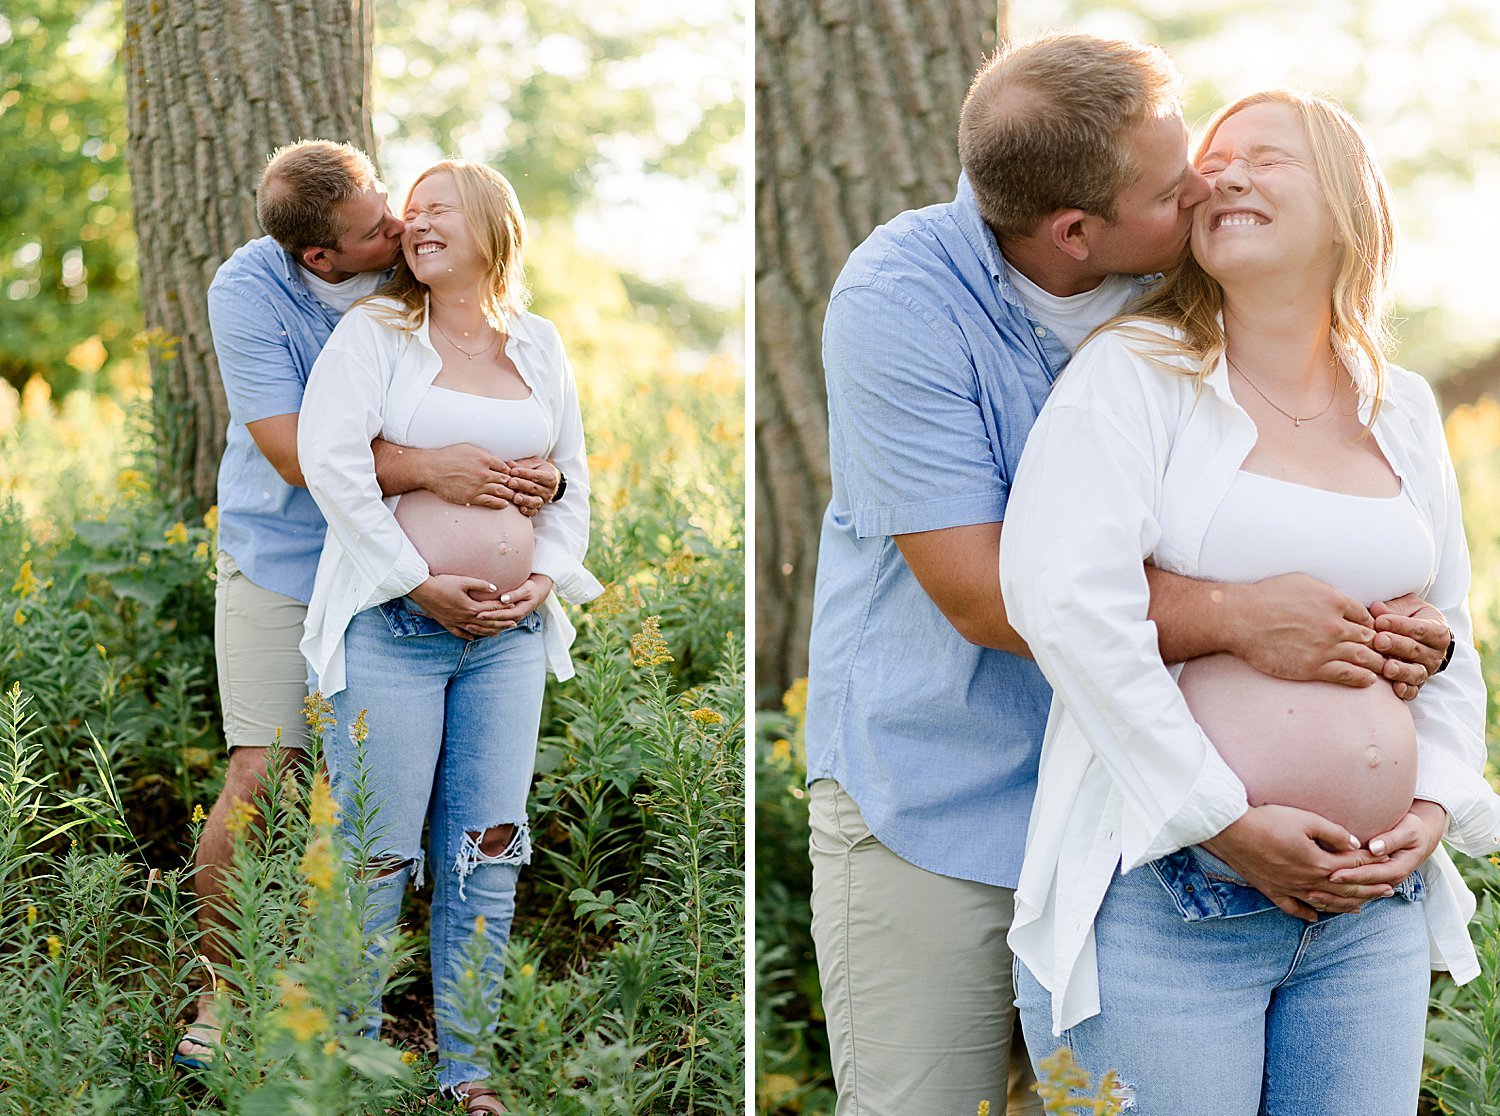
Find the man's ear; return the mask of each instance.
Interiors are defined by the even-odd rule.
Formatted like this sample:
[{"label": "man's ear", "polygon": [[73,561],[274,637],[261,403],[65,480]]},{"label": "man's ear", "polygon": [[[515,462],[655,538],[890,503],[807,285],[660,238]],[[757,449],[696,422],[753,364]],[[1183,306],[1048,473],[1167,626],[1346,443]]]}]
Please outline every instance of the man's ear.
[{"label": "man's ear", "polygon": [[326,273],[334,270],[334,265],[328,257],[328,249],[321,247],[311,247],[303,250],[301,257],[301,261],[308,269],[318,273]]},{"label": "man's ear", "polygon": [[1087,261],[1090,253],[1089,240],[1093,218],[1085,211],[1075,208],[1057,210],[1045,221],[1052,246],[1079,262]]}]

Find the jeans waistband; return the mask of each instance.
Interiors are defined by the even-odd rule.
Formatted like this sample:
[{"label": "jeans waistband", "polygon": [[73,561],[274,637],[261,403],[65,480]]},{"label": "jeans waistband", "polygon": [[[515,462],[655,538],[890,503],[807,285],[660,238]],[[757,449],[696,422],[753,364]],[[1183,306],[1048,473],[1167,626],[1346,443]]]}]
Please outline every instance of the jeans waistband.
[{"label": "jeans waistband", "polygon": [[[415,636],[450,635],[441,623],[424,612],[408,597],[403,596],[384,603],[378,606],[393,635],[400,637]],[[534,610],[517,622],[516,628],[531,632],[539,631],[543,622],[538,610]]]},{"label": "jeans waistband", "polygon": [[[1186,921],[1226,918],[1262,913],[1276,908],[1272,901],[1248,883],[1224,862],[1199,846],[1188,846],[1148,864]],[[1411,902],[1420,901],[1426,890],[1420,872],[1414,871],[1394,887],[1395,897]]]}]

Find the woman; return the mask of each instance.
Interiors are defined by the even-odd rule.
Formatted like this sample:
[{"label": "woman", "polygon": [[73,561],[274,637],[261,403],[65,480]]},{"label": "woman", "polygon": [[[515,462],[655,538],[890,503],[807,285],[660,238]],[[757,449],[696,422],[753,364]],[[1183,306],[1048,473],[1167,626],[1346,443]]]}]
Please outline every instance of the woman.
[{"label": "woman", "polygon": [[[350,309],[314,366],[301,413],[298,451],[309,489],[329,522],[302,645],[342,728],[326,740],[326,761],[345,834],[369,881],[367,921],[377,938],[393,929],[407,880],[423,880],[422,829],[429,822],[433,890],[431,948],[442,1088],[465,1097],[469,1112],[504,1111],[470,1048],[454,1035],[453,996],[472,933],[481,932],[488,945],[486,991],[497,1002],[518,872],[531,856],[525,805],[533,770],[545,670],[570,678],[572,629],[556,598],[579,604],[602,589],[582,565],[589,528],[587,469],[576,387],[555,327],[524,309],[523,218],[512,188],[500,174],[479,164],[445,160],[422,173],[406,198],[403,266],[381,295]],[[505,460],[548,457],[566,480],[566,490],[532,522],[516,509],[451,505],[423,491],[383,500],[369,446],[376,435],[401,445],[433,448],[467,441]],[[355,832],[356,801],[375,808],[374,833]],[[350,727],[367,710],[368,738],[359,742]],[[369,1026],[379,1029],[379,989],[375,990]]]},{"label": "woman", "polygon": [[[1130,319],[1105,329],[1078,352],[1033,430],[1008,508],[1001,575],[1008,613],[1056,689],[1010,939],[1018,959],[1017,996],[1028,1047],[1038,1061],[1064,1041],[1095,1078],[1116,1070],[1118,1095],[1144,1114],[1409,1116],[1416,1110],[1430,961],[1463,982],[1478,971],[1465,926],[1475,904],[1438,840],[1477,854],[1500,844],[1500,800],[1482,777],[1485,700],[1465,605],[1469,571],[1455,484],[1434,399],[1422,379],[1384,361],[1386,293],[1394,239],[1384,182],[1358,126],[1339,107],[1303,94],[1269,91],[1229,105],[1210,125],[1196,159],[1213,192],[1194,212],[1191,255]],[[1193,662],[1174,679],[1158,652],[1142,563],[1223,582],[1308,573],[1367,603],[1416,590],[1444,612],[1454,632],[1451,663],[1406,705],[1382,682],[1365,689],[1271,679],[1226,658]],[[1324,914],[1313,908],[1359,906],[1363,913]],[[1265,868],[1269,854],[1301,867]]]}]

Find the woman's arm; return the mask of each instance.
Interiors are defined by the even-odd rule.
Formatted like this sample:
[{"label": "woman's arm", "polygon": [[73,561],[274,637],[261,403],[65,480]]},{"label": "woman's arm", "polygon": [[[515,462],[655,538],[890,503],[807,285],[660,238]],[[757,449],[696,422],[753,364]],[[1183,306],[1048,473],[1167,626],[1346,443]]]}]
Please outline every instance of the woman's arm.
[{"label": "woman's arm", "polygon": [[553,337],[553,351],[544,357],[557,363],[546,374],[558,377],[556,436],[547,458],[569,479],[565,496],[535,518],[533,572],[548,577],[560,599],[576,605],[591,600],[602,591],[602,585],[582,565],[588,546],[590,517],[590,484],[581,413],[574,376],[560,338]]},{"label": "woman's arm", "polygon": [[1124,798],[1126,831],[1119,835],[1127,869],[1222,832],[1248,809],[1244,787],[1198,727],[1159,653],[1157,631],[1148,616],[1150,596],[1144,561],[1154,550],[1161,533],[1156,514],[1172,439],[1166,410],[1180,385],[1142,361],[1119,336],[1108,334],[1083,347],[1063,376],[1029,437],[1006,512],[1000,574],[1008,615]]}]

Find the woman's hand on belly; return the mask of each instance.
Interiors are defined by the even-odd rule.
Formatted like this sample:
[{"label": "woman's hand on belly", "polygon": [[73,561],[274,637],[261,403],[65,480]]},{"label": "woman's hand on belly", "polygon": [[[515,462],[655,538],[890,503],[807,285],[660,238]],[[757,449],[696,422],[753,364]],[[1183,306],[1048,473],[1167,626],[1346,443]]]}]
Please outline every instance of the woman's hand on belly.
[{"label": "woman's hand on belly", "polygon": [[1389,886],[1346,881],[1333,886],[1331,875],[1355,869],[1369,860],[1368,854],[1361,855],[1357,839],[1341,826],[1317,814],[1294,807],[1267,805],[1250,807],[1244,815],[1214,837],[1201,843],[1287,914],[1311,922],[1319,913],[1308,902],[1310,894],[1319,894],[1326,910],[1338,912],[1358,911],[1363,903],[1389,894]]},{"label": "woman's hand on belly", "polygon": [[450,574],[436,574],[407,594],[424,612],[443,625],[451,634],[467,640],[496,634],[512,624],[503,623],[495,607],[494,595],[499,591],[494,584],[482,579]]},{"label": "woman's hand on belly", "polygon": [[513,626],[543,603],[553,587],[553,580],[546,575],[533,572],[520,586],[499,596],[500,607],[491,614],[500,624],[502,630]]},{"label": "woman's hand on belly", "polygon": [[[1388,832],[1371,839],[1364,863],[1359,867],[1334,871],[1329,882],[1337,886],[1349,885],[1358,886],[1384,885],[1393,887],[1417,869],[1435,850],[1447,828],[1448,815],[1446,809],[1437,803],[1416,799],[1404,818]],[[1322,898],[1324,893],[1313,893],[1313,899]]]}]

